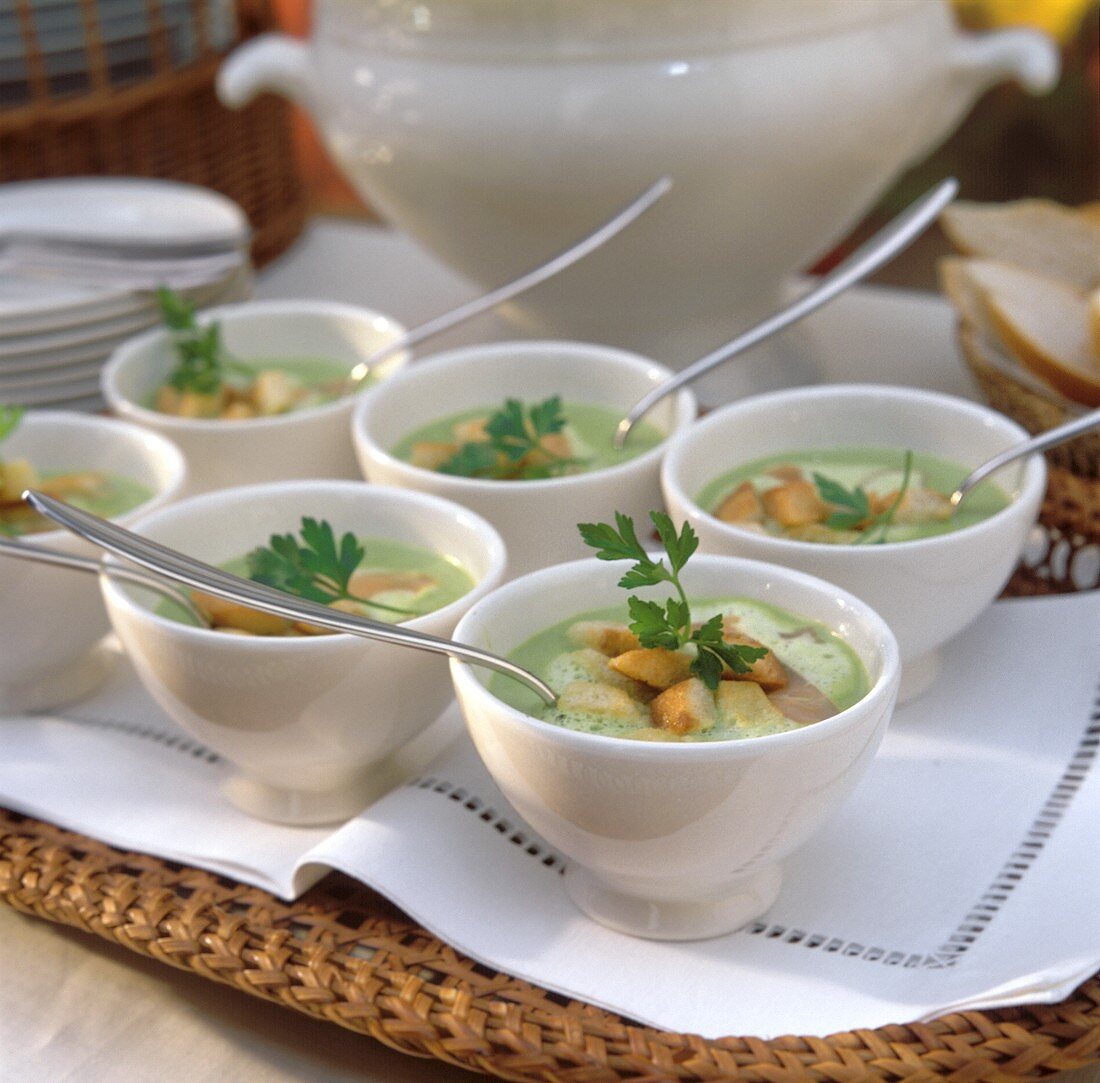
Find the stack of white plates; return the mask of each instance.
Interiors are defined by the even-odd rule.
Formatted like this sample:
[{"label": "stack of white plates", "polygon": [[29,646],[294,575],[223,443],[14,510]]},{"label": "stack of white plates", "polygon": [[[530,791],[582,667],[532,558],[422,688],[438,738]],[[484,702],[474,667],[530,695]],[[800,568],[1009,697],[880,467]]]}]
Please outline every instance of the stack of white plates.
[{"label": "stack of white plates", "polygon": [[107,240],[114,236],[156,244],[159,237],[175,238],[233,233],[240,256],[217,280],[178,291],[200,308],[246,299],[252,283],[247,253],[248,223],[240,209],[220,195],[199,188],[162,181],[75,179],[0,185],[0,403],[91,411],[102,408],[98,379],[103,364],[121,342],[160,323],[159,310],[152,289],[133,289],[97,283],[85,276],[70,279],[56,272],[30,273],[19,267],[4,269],[3,233],[24,224],[31,233],[39,220],[82,236]]}]

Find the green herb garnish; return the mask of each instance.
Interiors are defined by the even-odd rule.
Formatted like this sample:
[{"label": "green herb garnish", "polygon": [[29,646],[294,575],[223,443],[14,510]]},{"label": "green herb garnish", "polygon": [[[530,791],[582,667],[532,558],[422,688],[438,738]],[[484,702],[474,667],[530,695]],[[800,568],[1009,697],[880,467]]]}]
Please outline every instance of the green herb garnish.
[{"label": "green herb garnish", "polygon": [[669,560],[652,560],[637,538],[633,521],[629,516],[615,512],[615,524],[578,524],[584,543],[596,550],[597,559],[610,561],[629,560],[634,564],[619,581],[619,587],[632,589],[669,583],[677,594],[663,604],[631,595],[628,599],[631,630],[644,648],[675,650],[694,644],[697,653],[689,668],[712,690],[716,689],[726,666],[737,674],[749,673],[752,664],[768,654],[768,649],[730,643],[724,639],[723,618],[719,613],[698,627],[693,627],[689,602],[678,575],[698,547],[698,539],[689,523],[685,523],[679,535],[670,519],[665,513],[651,512],[650,516]]},{"label": "green herb garnish", "polygon": [[906,451],[904,457],[902,484],[890,506],[877,515],[872,515],[869,496],[860,485],[850,489],[816,471],[812,476],[821,500],[840,509],[831,513],[825,521],[825,526],[838,530],[861,530],[861,536],[854,544],[869,543],[882,544],[885,540],[886,532],[903,500],[911,482],[913,458],[913,451]]},{"label": "green herb garnish", "polygon": [[347,532],[337,541],[333,528],[327,521],[304,517],[301,521],[301,543],[293,534],[271,535],[268,546],[255,548],[246,557],[249,578],[301,598],[326,604],[344,600],[360,602],[378,609],[405,615],[414,615],[414,611],[400,608],[357,597],[349,592],[349,581],[365,556],[365,549],[351,532]]},{"label": "green herb garnish", "polygon": [[167,383],[181,392],[191,392],[202,395],[217,395],[230,371],[252,378],[254,374],[249,368],[229,355],[222,344],[220,323],[213,322],[204,327],[199,326],[194,305],[184,297],[163,286],[155,292],[164,325],[172,334],[173,345],[179,361],[167,378]]},{"label": "green herb garnish", "polygon": [[554,396],[527,409],[521,401],[508,398],[503,407],[490,416],[485,427],[487,439],[463,443],[452,456],[438,468],[440,472],[460,476],[496,479],[524,480],[541,479],[559,476],[572,467],[584,465],[586,460],[556,454],[543,445],[544,438],[562,431],[566,424],[560,397]]},{"label": "green herb garnish", "polygon": [[25,408],[21,406],[7,405],[0,405],[0,442],[2,442],[15,431],[20,423],[25,412]]}]

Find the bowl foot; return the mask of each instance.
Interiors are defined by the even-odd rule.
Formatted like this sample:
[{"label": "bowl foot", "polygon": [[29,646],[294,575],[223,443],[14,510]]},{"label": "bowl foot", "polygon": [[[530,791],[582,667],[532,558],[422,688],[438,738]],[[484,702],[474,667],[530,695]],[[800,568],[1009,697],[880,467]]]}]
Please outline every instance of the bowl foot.
[{"label": "bowl foot", "polygon": [[280,788],[244,775],[231,776],[223,785],[223,793],[234,806],[247,814],[266,821],[292,826],[316,826],[347,821],[384,794],[389,787],[376,770],[369,770],[345,787],[333,790],[311,791]]},{"label": "bowl foot", "polygon": [[662,940],[695,940],[720,936],[735,931],[762,914],[776,901],[783,873],[779,865],[773,865],[731,885],[724,895],[698,900],[674,900],[652,901],[618,891],[577,865],[569,865],[565,875],[565,887],[572,901],[593,920],[618,931],[643,938]]},{"label": "bowl foot", "polygon": [[65,706],[88,697],[103,683],[113,664],[113,654],[100,644],[61,671],[44,675],[24,683],[0,686],[0,714],[11,714],[44,711]]},{"label": "bowl foot", "polygon": [[907,660],[903,663],[897,703],[900,704],[910,702],[918,698],[929,689],[939,675],[943,660],[939,651],[932,651],[911,660]]}]

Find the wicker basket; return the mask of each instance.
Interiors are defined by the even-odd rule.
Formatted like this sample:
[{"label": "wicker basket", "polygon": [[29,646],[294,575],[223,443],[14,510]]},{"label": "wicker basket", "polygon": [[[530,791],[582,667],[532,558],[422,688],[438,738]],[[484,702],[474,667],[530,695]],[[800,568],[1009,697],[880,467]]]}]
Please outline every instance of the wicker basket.
[{"label": "wicker basket", "polygon": [[1059,1005],[952,1014],[926,1024],[896,1025],[817,1037],[703,1039],[698,1036],[657,1031],[554,994],[466,959],[361,885],[335,873],[291,905],[219,876],[108,846],[35,820],[0,810],[0,898],[24,913],[84,930],[142,955],[381,1041],[392,1048],[505,1079],[533,1083],[661,1083],[667,1081],[770,1083],[931,1083],[1003,1083],[1039,1077],[1100,1062],[1100,975]]},{"label": "wicker basket", "polygon": [[[1047,455],[1049,470],[1048,489],[1040,515],[1041,536],[1034,541],[1009,589],[1018,594],[1038,594],[1100,587],[1100,432],[1093,432],[1050,450]],[[1046,431],[1083,413],[1085,409],[1067,401],[1016,365],[966,323],[961,323],[957,332],[962,354],[989,404],[1017,421],[1032,434]]]},{"label": "wicker basket", "polygon": [[[146,20],[124,40],[106,0],[75,0],[67,6],[81,13],[81,39],[67,65],[60,65],[61,52],[51,52],[40,5],[31,0],[15,0],[13,12],[0,14],[17,25],[24,50],[20,65],[0,77],[0,182],[75,175],[135,175],[174,179],[211,187],[241,204],[254,229],[253,260],[262,265],[283,251],[299,233],[305,220],[306,202],[292,147],[287,103],[268,94],[240,112],[229,112],[216,99],[214,79],[227,45],[272,26],[270,11],[258,0],[242,0],[228,34],[216,32],[209,15],[217,0],[144,0]],[[122,43],[130,45],[125,64],[111,48]]]}]

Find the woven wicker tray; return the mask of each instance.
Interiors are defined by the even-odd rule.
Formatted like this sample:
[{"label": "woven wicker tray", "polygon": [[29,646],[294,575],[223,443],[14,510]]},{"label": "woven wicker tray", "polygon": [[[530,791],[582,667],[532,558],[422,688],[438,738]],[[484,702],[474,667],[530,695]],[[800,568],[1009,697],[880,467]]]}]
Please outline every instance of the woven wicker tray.
[{"label": "woven wicker tray", "polygon": [[[1100,972],[1059,1005],[952,1014],[927,1024],[898,1025],[817,1037],[731,1037],[715,1040],[654,1030],[531,985],[466,959],[361,884],[335,872],[294,903],[283,903],[265,892],[203,871],[120,849],[0,808],[0,899],[20,911],[89,932],[146,956],[376,1039],[397,1050],[523,1083],[587,1083],[736,1080],[757,1083],[861,1083],[871,1081],[981,1083],[1038,1078],[1100,1062]],[[1068,471],[1054,469],[1042,517],[1052,537],[1076,548],[1100,540],[1100,498]],[[1070,589],[1056,545],[1015,575],[1008,593],[1031,594]]]}]

